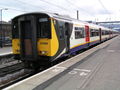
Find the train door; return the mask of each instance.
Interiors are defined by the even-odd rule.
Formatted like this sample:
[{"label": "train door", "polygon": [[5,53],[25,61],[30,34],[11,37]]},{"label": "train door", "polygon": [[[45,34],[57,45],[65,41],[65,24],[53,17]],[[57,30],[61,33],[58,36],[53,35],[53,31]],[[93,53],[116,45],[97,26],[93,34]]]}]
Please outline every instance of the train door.
[{"label": "train door", "polygon": [[35,24],[34,19],[33,17],[27,17],[22,20],[19,20],[19,25],[20,25],[19,29],[20,33],[20,38],[21,46],[20,44],[21,52],[20,50],[21,54],[21,58],[24,59],[31,59],[35,60],[35,58],[37,55],[36,54],[37,50],[37,46],[36,41],[37,43],[36,38],[36,30],[34,24]]},{"label": "train door", "polygon": [[85,33],[86,35],[85,40],[87,44],[88,42],[87,46],[89,46],[90,38],[89,26],[85,26]]},{"label": "train door", "polygon": [[65,42],[66,48],[66,52],[68,52],[70,48],[70,41],[69,37],[70,25],[69,23],[65,23]]},{"label": "train door", "polygon": [[100,43],[102,39],[101,35],[102,36],[101,28],[99,28],[99,33],[100,41]]}]

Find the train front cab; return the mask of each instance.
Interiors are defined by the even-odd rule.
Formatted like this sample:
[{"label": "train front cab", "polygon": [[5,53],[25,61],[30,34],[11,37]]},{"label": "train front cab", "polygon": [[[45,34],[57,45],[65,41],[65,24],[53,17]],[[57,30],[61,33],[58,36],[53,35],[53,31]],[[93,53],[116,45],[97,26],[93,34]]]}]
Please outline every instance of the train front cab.
[{"label": "train front cab", "polygon": [[37,66],[38,65],[40,65],[48,63],[51,59],[51,58],[55,56],[58,50],[59,46],[58,38],[57,37],[53,22],[52,18],[45,14],[25,14],[27,15],[22,15],[17,17],[12,20],[12,39],[13,37],[12,42],[13,54],[14,54],[16,59],[20,59],[21,60],[29,65],[33,65],[33,64]]}]

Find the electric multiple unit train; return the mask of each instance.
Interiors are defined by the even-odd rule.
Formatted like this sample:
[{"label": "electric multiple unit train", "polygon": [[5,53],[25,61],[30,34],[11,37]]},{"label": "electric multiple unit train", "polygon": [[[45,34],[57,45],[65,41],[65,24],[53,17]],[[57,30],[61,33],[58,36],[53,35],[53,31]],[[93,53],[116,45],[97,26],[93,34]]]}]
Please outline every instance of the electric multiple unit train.
[{"label": "electric multiple unit train", "polygon": [[29,13],[21,15],[18,16],[12,19],[12,43],[13,53],[15,57],[15,59],[18,59],[22,61],[29,67],[35,68],[39,68],[41,66],[48,65],[59,58],[68,55],[70,55],[84,48],[86,48],[90,47],[90,46],[104,41],[113,37],[117,35],[117,31],[113,30],[100,26],[92,24],[78,20],[52,13],[35,12],[33,13]]}]

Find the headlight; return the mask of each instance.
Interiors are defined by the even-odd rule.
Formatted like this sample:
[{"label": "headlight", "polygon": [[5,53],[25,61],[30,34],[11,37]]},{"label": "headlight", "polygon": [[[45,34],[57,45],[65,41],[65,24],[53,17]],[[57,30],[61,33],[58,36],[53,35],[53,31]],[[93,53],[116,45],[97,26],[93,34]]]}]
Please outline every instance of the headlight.
[{"label": "headlight", "polygon": [[40,52],[42,55],[46,55],[47,53],[47,51],[40,51]]}]

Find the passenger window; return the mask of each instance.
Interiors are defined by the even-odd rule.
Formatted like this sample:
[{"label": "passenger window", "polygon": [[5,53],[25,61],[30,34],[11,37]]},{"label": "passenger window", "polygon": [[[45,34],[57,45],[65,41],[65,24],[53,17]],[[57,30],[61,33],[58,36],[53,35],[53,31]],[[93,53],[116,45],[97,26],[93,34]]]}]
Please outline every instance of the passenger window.
[{"label": "passenger window", "polygon": [[75,29],[75,39],[84,38],[84,28],[82,27],[77,27],[73,28]]},{"label": "passenger window", "polygon": [[105,35],[105,30],[103,30],[102,33],[102,35]]},{"label": "passenger window", "polygon": [[90,36],[92,37],[99,36],[99,30],[95,29],[90,29]]}]

